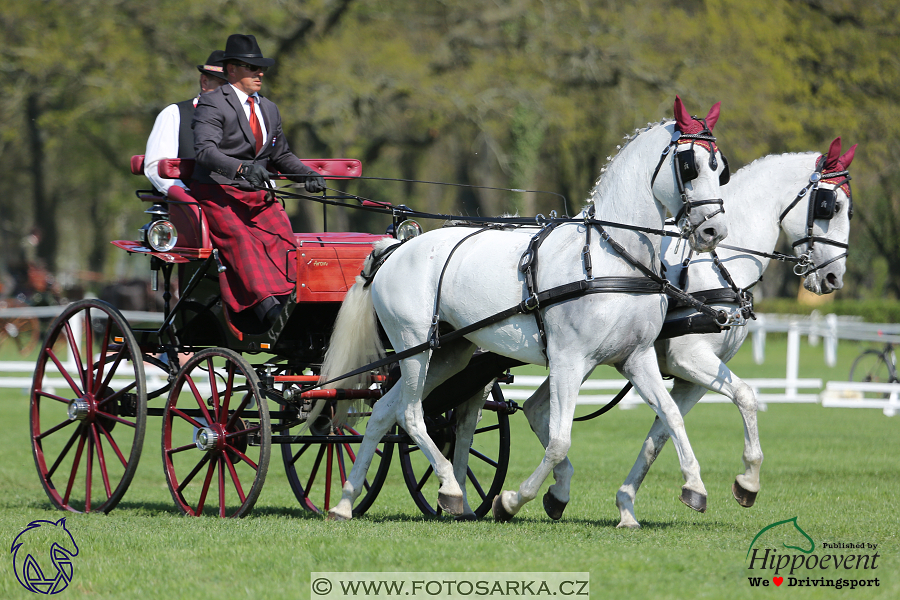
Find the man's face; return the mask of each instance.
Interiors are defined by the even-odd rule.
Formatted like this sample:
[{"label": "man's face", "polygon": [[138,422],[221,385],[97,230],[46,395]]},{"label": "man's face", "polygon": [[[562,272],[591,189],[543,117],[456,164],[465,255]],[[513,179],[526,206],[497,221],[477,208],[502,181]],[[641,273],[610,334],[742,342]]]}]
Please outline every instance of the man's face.
[{"label": "man's face", "polygon": [[267,68],[265,67],[258,67],[244,63],[229,63],[227,67],[228,71],[228,79],[230,83],[248,95],[258,92],[261,88],[262,78]]},{"label": "man's face", "polygon": [[218,88],[227,82],[217,77],[209,76],[205,74],[201,74],[200,79],[200,89],[202,94],[212,91]]}]

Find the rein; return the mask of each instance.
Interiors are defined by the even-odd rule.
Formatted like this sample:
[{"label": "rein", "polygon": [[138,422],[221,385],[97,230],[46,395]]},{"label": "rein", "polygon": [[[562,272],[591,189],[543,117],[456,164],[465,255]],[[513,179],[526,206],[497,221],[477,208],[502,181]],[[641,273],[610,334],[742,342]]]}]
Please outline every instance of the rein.
[{"label": "rein", "polygon": [[[584,219],[557,218],[553,212],[549,221],[542,214],[533,219],[474,217],[466,221],[487,225],[461,239],[452,249],[446,260],[439,279],[429,337],[427,341],[326,381],[304,387],[303,392],[358,375],[428,350],[438,349],[440,345],[516,315],[532,312],[535,316],[543,350],[546,357],[546,337],[540,308],[593,293],[609,293],[666,294],[704,314],[720,330],[728,328],[731,320],[726,311],[717,311],[675,286],[639,261],[609,235],[604,226],[684,239],[690,236],[703,222],[724,211],[722,199],[692,200],[688,198],[681,171],[680,152],[673,157],[677,183],[683,206],[676,218],[686,217],[694,206],[716,204],[720,207],[695,226],[685,223],[680,233],[660,229],[617,223],[594,219],[594,204],[585,212]],[[439,307],[442,283],[451,257],[464,242],[474,236],[494,228],[489,224],[516,225],[529,225],[533,223],[542,229],[529,241],[529,247],[520,259],[519,269],[526,275],[527,297],[516,305],[464,327],[439,336]],[[539,292],[536,288],[537,251],[540,245],[555,228],[563,223],[583,223],[586,229],[586,242],[581,254],[587,278]],[[623,259],[646,277],[593,277],[590,255],[591,231],[595,227],[601,236]],[[717,169],[713,136],[702,119],[697,119],[704,125],[700,134],[684,134],[676,130],[662,154],[651,179],[651,188],[660,169],[671,149],[681,143],[690,142],[692,156],[694,142],[708,143],[711,149],[710,168]],[[404,206],[394,207],[379,205],[358,207],[399,216],[453,220],[451,216],[421,213]],[[280,194],[356,208],[351,205],[279,190]],[[356,196],[346,195],[366,203],[365,199]],[[625,388],[620,396],[628,392]]]}]

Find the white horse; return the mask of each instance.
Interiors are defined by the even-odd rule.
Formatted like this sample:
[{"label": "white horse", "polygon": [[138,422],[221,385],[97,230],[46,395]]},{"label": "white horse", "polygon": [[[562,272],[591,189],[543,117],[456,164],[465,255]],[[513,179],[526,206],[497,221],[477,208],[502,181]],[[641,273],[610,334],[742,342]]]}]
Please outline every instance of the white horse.
[{"label": "white horse", "polygon": [[[550,364],[550,438],[543,462],[516,492],[504,492],[494,506],[495,514],[512,516],[535,495],[547,475],[568,452],[576,396],[582,382],[597,364],[613,364],[630,380],[659,415],[675,443],[686,482],[682,499],[689,505],[705,505],[706,492],[679,413],[659,373],[653,345],[663,323],[666,301],[658,291],[650,293],[601,293],[584,295],[540,309],[547,338],[543,344],[533,310],[467,333],[435,350],[423,350],[400,360],[401,380],[375,404],[357,457],[338,504],[329,511],[329,518],[348,520],[378,442],[395,422],[403,427],[431,463],[440,482],[438,505],[453,516],[467,513],[462,487],[466,466],[454,470],[427,435],[421,401],[437,385],[465,367],[477,347],[529,363]],[[366,287],[360,279],[350,290],[336,322],[321,378],[328,379],[360,366],[377,351],[359,346],[358,339],[372,339],[372,307],[397,354],[427,344],[435,332],[458,330],[522,303],[528,296],[520,264],[535,230],[506,231],[451,227],[427,233],[398,246]],[[710,251],[727,233],[719,201],[719,177],[726,167],[710,133],[718,117],[718,103],[703,120],[691,117],[676,97],[674,121],[649,126],[624,145],[592,192],[595,219],[648,228],[662,228],[667,210],[680,216],[691,246],[699,251]],[[594,226],[572,223],[557,226],[542,242],[535,292],[585,280],[590,261],[598,277],[618,276],[641,284],[648,281],[637,267],[624,259]],[[644,266],[659,265],[660,237],[617,226],[610,236]],[[591,240],[587,260],[581,256],[587,238]],[[372,256],[363,272],[371,277]],[[682,175],[693,167],[692,179]]]},{"label": "white horse", "polygon": [[[841,155],[839,138],[835,139],[825,157],[816,153],[772,155],[757,160],[737,172],[722,192],[728,209],[729,241],[715,252],[731,279],[730,283],[714,263],[713,256],[689,260],[686,292],[710,296],[709,291],[728,291],[733,286],[745,290],[758,283],[767,267],[782,230],[793,245],[796,256],[803,257],[794,272],[805,276],[804,287],[817,294],[826,294],[842,287],[851,210],[848,169],[856,147]],[[762,457],[757,426],[757,400],[751,388],[730,371],[725,363],[735,355],[748,333],[746,326],[734,326],[729,331],[688,335],[656,341],[661,372],[674,376],[673,398],[683,416],[711,389],[730,398],[741,412],[745,429],[744,472],[736,477],[732,495],[742,506],[751,507],[760,488],[759,474]],[[633,511],[636,492],[669,436],[659,419],[655,421],[632,469],[615,497],[620,513],[619,527],[640,528]],[[532,429],[546,446],[550,416],[549,386],[546,380],[523,406]],[[667,278],[677,285],[682,279],[683,262],[689,251],[667,240],[663,242]],[[558,489],[566,494],[573,469],[566,458],[555,470]],[[686,307],[669,311],[668,319],[684,318],[696,312]],[[724,309],[734,305],[728,302],[712,302],[713,307]],[[561,509],[550,516],[561,518]],[[749,249],[759,254],[733,248]]]}]

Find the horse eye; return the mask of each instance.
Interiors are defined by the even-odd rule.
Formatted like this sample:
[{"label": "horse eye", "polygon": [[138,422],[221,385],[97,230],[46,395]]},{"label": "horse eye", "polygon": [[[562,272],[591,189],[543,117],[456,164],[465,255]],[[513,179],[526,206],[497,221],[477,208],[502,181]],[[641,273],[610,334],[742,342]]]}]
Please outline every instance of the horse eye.
[{"label": "horse eye", "polygon": [[842,206],[842,202],[838,201],[840,202],[836,202],[835,207],[835,214],[837,214],[841,212]]}]

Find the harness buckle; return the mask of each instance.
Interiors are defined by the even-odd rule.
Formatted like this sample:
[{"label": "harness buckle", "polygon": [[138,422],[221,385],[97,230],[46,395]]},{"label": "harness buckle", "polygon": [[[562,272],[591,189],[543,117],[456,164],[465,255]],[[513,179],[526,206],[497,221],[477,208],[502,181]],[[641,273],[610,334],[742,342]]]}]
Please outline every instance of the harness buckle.
[{"label": "harness buckle", "polygon": [[531,297],[527,298],[523,301],[523,305],[525,309],[529,312],[539,308],[539,301],[537,293],[533,293]]},{"label": "harness buckle", "polygon": [[803,277],[813,270],[813,264],[811,258],[811,250],[799,257],[798,263],[793,268],[793,272],[796,276]]}]

